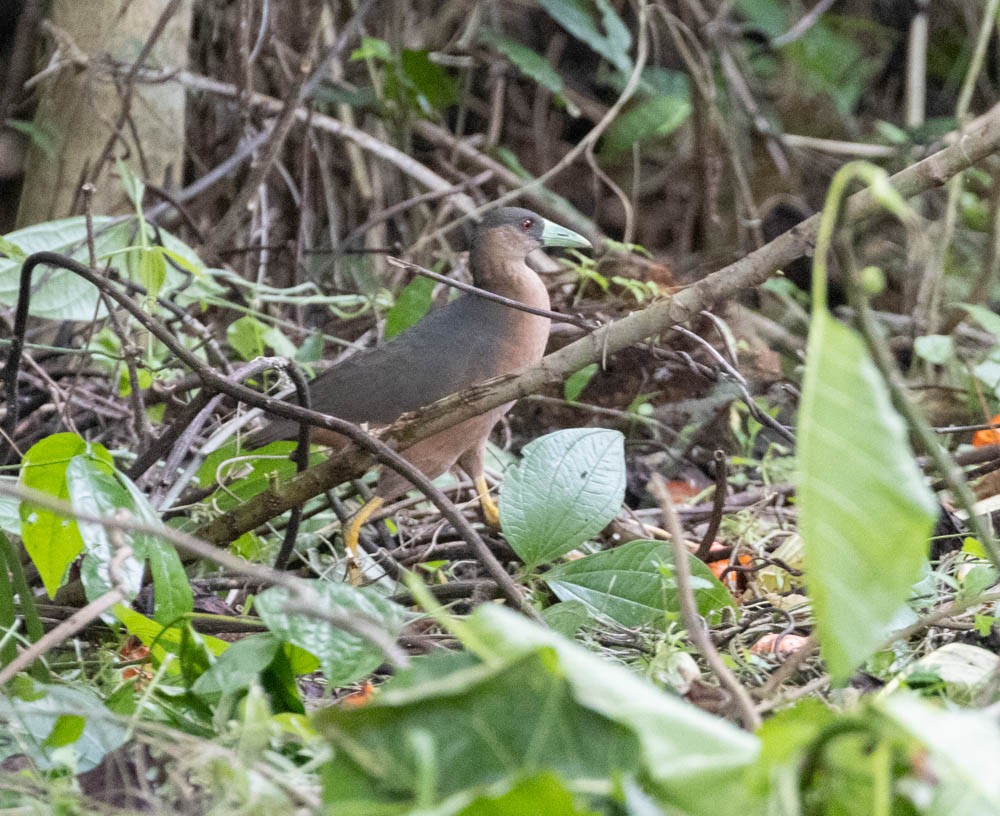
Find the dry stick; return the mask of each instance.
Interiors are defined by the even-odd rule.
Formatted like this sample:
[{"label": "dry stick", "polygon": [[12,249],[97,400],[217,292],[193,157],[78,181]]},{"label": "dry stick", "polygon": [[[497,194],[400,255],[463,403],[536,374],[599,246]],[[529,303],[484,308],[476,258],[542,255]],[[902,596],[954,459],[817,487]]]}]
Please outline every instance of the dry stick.
[{"label": "dry stick", "polygon": [[221,247],[226,244],[239,228],[246,213],[246,208],[256,193],[258,188],[267,178],[296,120],[296,111],[301,101],[301,95],[309,76],[313,47],[311,43],[308,56],[304,56],[300,64],[295,86],[291,89],[281,112],[269,131],[268,139],[261,148],[261,153],[252,165],[251,172],[219,221],[213,228],[208,241],[203,248],[204,253],[210,257],[215,256]]},{"label": "dry stick", "polygon": [[[313,128],[347,139],[373,155],[393,165],[403,173],[428,189],[440,191],[449,190],[453,184],[397,148],[377,139],[364,131],[350,126],[332,117],[299,107],[295,111],[295,118],[302,122],[308,120]],[[185,71],[166,73],[162,71],[148,74],[155,81],[176,81],[188,89],[201,91],[232,99],[240,99],[240,91],[233,85]],[[266,113],[279,114],[284,107],[283,101],[254,91],[244,102],[251,107]],[[476,208],[473,200],[465,193],[450,193],[453,202],[465,212],[471,212]]]},{"label": "dry stick", "polygon": [[[274,398],[264,396],[252,389],[229,380],[204,363],[159,322],[146,313],[138,303],[78,262],[57,253],[39,252],[28,257],[22,266],[11,355],[4,373],[7,378],[8,410],[16,422],[17,374],[27,319],[33,270],[40,265],[51,265],[71,271],[114,299],[142,326],[165,345],[179,360],[199,375],[205,385],[255,407],[302,424],[323,428],[345,436],[357,446],[353,456],[350,451],[331,458],[352,468],[362,469],[372,457],[402,475],[433,502],[440,512],[474,548],[481,563],[499,585],[506,599],[517,609],[538,622],[539,614],[524,601],[518,586],[479,535],[446,495],[419,470],[380,439],[366,432],[355,424]],[[310,484],[308,499],[346,480],[336,476],[341,471],[334,465],[332,482],[329,468],[315,467],[301,474],[291,481]],[[272,485],[264,493],[265,521],[307,500],[291,503],[282,510],[272,512],[274,505],[270,498],[279,489]],[[326,474],[327,481],[315,481],[318,474]],[[6,431],[8,416],[1,430]]]},{"label": "dry stick", "polygon": [[148,522],[135,518],[123,510],[113,519],[75,510],[71,504],[37,490],[0,481],[0,494],[47,509],[64,517],[101,525],[106,529],[158,537],[171,543],[175,548],[201,559],[214,563],[231,572],[244,575],[259,582],[287,588],[298,603],[313,607],[302,614],[318,617],[345,631],[367,640],[380,649],[388,661],[398,669],[408,666],[408,657],[381,628],[377,622],[360,613],[350,613],[326,608],[327,604],[307,580],[244,560],[186,533],[155,522]]},{"label": "dry stick", "polygon": [[[589,364],[667,330],[676,323],[682,323],[720,299],[764,282],[778,269],[813,250],[820,216],[814,215],[765,246],[666,299],[608,325],[546,357],[538,365],[476,385],[424,409],[399,418],[382,438],[404,448],[458,423],[510,401],[561,385],[565,377]],[[330,460],[315,467],[201,527],[199,536],[224,545],[298,503],[302,503],[323,491],[323,485],[338,484],[357,475],[371,460],[357,449],[345,449],[336,461]],[[895,174],[890,181],[906,199],[946,182],[948,178],[995,151],[1000,145],[1000,105],[981,119],[981,126],[956,143]],[[847,199],[847,216],[855,219],[881,211],[868,190],[863,190]]]},{"label": "dry stick", "polygon": [[716,450],[713,456],[715,464],[715,491],[710,519],[706,531],[695,555],[702,561],[707,560],[716,535],[721,524],[727,493],[727,480],[728,472],[726,455],[723,450]]},{"label": "dry stick", "polygon": [[649,486],[651,491],[660,503],[665,524],[671,535],[674,566],[674,573],[681,618],[691,641],[716,675],[722,685],[731,695],[739,710],[744,727],[750,731],[756,731],[761,724],[761,720],[747,691],[724,663],[708,636],[698,611],[691,583],[689,556],[677,514],[662,476],[655,472]]}]

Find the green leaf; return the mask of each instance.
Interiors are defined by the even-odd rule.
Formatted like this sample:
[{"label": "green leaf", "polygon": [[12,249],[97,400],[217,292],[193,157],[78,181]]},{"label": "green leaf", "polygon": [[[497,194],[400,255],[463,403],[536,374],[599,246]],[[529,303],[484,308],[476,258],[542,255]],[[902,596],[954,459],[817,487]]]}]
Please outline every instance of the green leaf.
[{"label": "green leaf", "polygon": [[[119,603],[113,608],[114,614],[130,633],[136,636],[149,648],[151,657],[157,666],[170,655],[180,655],[184,646],[185,636],[182,629],[174,626],[168,628],[145,616]],[[208,635],[199,635],[201,645],[215,656],[220,655],[231,645],[225,641]],[[170,667],[170,671],[175,674],[180,672],[180,667],[175,660]]]},{"label": "green leaf", "polygon": [[374,59],[386,61],[390,60],[392,56],[391,48],[387,42],[381,39],[367,36],[362,36],[361,46],[351,53],[350,60],[355,61],[370,59]]},{"label": "green leaf", "polygon": [[306,337],[299,349],[295,352],[294,357],[295,361],[303,364],[315,362],[322,359],[324,348],[323,334],[317,331]]},{"label": "green leaf", "polygon": [[588,606],[580,601],[571,600],[558,602],[543,610],[542,615],[545,622],[552,630],[569,638],[574,637],[577,631],[591,620],[591,616]]},{"label": "green leaf", "polygon": [[511,546],[529,568],[552,561],[597,534],[617,515],[624,497],[625,486],[624,437],[620,432],[601,429],[569,429],[546,435],[524,446],[522,462],[507,474],[501,486],[500,511],[502,529]]},{"label": "green leaf", "polygon": [[429,51],[425,50],[403,49],[400,56],[400,69],[414,98],[422,112],[427,115],[445,108],[456,103],[458,99],[457,82],[443,66],[431,61]]},{"label": "green leaf", "polygon": [[244,690],[259,677],[260,673],[271,663],[281,646],[281,642],[273,634],[265,633],[257,635],[252,635],[234,643],[217,659],[213,665],[196,680],[192,687],[193,692],[202,695],[222,693],[231,693]]},{"label": "green leaf", "polygon": [[[267,628],[283,639],[311,653],[319,659],[329,684],[335,687],[345,685],[371,673],[384,660],[381,651],[367,640],[336,627],[327,621],[300,614],[289,614],[285,610],[290,598],[290,591],[282,587],[272,587],[256,597],[255,606]],[[310,581],[323,605],[321,609],[362,615],[380,625],[389,637],[395,637],[403,624],[402,609],[371,589],[360,589],[347,585],[322,581]]]},{"label": "green leaf", "polygon": [[541,814],[548,816],[598,816],[595,811],[578,809],[573,793],[558,775],[547,772],[519,779],[511,784],[502,785],[503,790],[475,796],[473,800],[458,812],[457,816],[537,816]]},{"label": "green leaf", "polygon": [[914,338],[914,352],[922,359],[936,365],[942,365],[955,360],[955,351],[954,338],[950,335],[926,335]]},{"label": "green leaf", "polygon": [[[620,73],[627,74],[632,71],[632,61],[628,55],[632,41],[630,32],[607,0],[539,0],[539,5],[562,27],[573,36],[584,43],[614,66]],[[596,20],[591,10],[595,5],[600,15],[600,21]]]},{"label": "green leaf", "polygon": [[[274,478],[280,481],[295,475],[296,467],[289,457],[296,443],[282,440],[255,450],[252,457],[239,457],[235,442],[213,452],[207,456],[196,477],[200,486],[207,487],[217,484],[226,486],[213,495],[212,502],[219,510],[224,512],[244,502],[263,491]],[[323,454],[311,452],[309,462],[313,465],[323,460]]]},{"label": "green leaf", "polygon": [[[20,537],[21,533],[20,506],[20,501],[12,496],[6,495],[0,495],[0,530],[14,536]],[[17,484],[19,478],[11,476],[0,476],[0,482],[12,487]]]},{"label": "green leaf", "polygon": [[62,714],[58,719],[43,744],[47,748],[56,748],[75,743],[83,734],[87,718],[74,714]]},{"label": "green leaf", "polygon": [[0,236],[0,253],[4,254],[10,259],[21,263],[26,259],[27,255],[18,245]]},{"label": "green leaf", "polygon": [[575,402],[600,368],[597,363],[592,363],[571,374],[566,380],[564,384],[564,398],[568,401]]},{"label": "green leaf", "polygon": [[935,782],[933,793],[935,801],[923,812],[951,816],[978,816],[1000,812],[1000,776],[995,773],[1000,757],[1000,736],[995,721],[978,710],[945,710],[908,694],[895,694],[883,701],[882,708],[899,726],[921,742],[926,750],[929,762],[922,774],[930,773]]},{"label": "green leaf", "polygon": [[137,210],[141,210],[145,189],[145,184],[120,157],[116,157],[115,162],[120,181],[128,197],[133,205]]},{"label": "green leaf", "polygon": [[[153,583],[155,608],[154,619],[160,623],[167,624],[192,611],[194,606],[192,590],[179,553],[167,539],[155,535],[145,537],[146,557]],[[136,485],[124,474],[116,473],[116,478],[128,493],[131,501],[130,509],[137,519],[151,525],[162,522],[159,515]]]},{"label": "green leaf", "polygon": [[909,446],[905,425],[892,407],[888,392],[858,335],[835,321],[824,308],[814,312],[798,425],[799,436],[797,485],[801,533],[804,543],[808,585],[824,658],[834,679],[843,680],[879,645],[917,578],[927,556],[927,543],[937,512],[936,500],[925,484]]},{"label": "green leaf", "polygon": [[246,315],[231,323],[226,330],[227,343],[245,360],[250,360],[264,354],[265,348],[264,336],[268,329],[267,325],[251,315]]},{"label": "green leaf", "polygon": [[[665,543],[651,540],[636,540],[613,549],[593,554],[552,568],[544,574],[543,579],[561,601],[581,601],[596,615],[606,616],[627,627],[636,627],[665,622],[665,613],[679,612],[679,600],[673,580],[673,552]],[[700,614],[706,617],[735,606],[731,595],[703,562],[691,555],[692,583]]]},{"label": "green leaf", "polygon": [[88,689],[35,684],[31,688],[30,695],[10,696],[0,695],[0,732],[8,739],[0,740],[0,759],[16,754],[26,754],[42,770],[61,767],[67,759],[66,751],[71,751],[70,765],[74,772],[85,772],[97,766],[107,753],[122,745],[130,734],[124,722],[119,722],[104,705],[98,696]]},{"label": "green leaf", "polygon": [[[60,587],[68,567],[83,549],[84,544],[76,521],[27,502],[22,502],[19,509],[21,524],[21,536],[27,551],[37,569],[50,599]],[[29,449],[22,460],[19,485],[43,492],[61,500],[70,499],[66,478],[67,468],[74,457],[85,455],[110,466],[111,456],[102,445],[88,443],[74,433],[59,433],[41,440]]]},{"label": "green leaf", "polygon": [[995,337],[1000,343],[1000,315],[985,307],[973,304],[956,304],[957,307],[965,311],[984,329]]},{"label": "green leaf", "polygon": [[[117,552],[112,540],[113,535],[120,534],[123,544],[131,548],[133,554],[118,564],[127,600],[133,599],[141,589],[148,546],[146,535],[132,532],[115,532],[95,522],[77,521],[86,556],[81,565],[81,577],[88,600],[92,601],[111,590],[114,586],[110,573],[111,564]],[[114,518],[119,510],[133,511],[131,497],[116,479],[110,465],[105,462],[95,461],[85,456],[76,456],[71,460],[65,474],[68,497],[76,512],[106,518]]]},{"label": "green leaf", "polygon": [[500,662],[481,664],[452,673],[445,682],[433,681],[415,684],[397,692],[387,686],[374,702],[358,710],[327,708],[313,721],[318,731],[334,743],[338,754],[324,772],[324,798],[331,811],[342,812],[337,805],[342,799],[360,806],[365,800],[376,802],[390,792],[394,798],[427,796],[444,797],[512,775],[555,771],[569,780],[598,779],[635,770],[639,757],[639,741],[628,729],[581,704],[574,697],[573,690],[550,651],[542,648]]},{"label": "green leaf", "polygon": [[427,313],[430,309],[435,282],[428,278],[421,276],[416,276],[401,290],[395,302],[386,315],[384,334],[386,340],[397,335],[419,322]]},{"label": "green leaf", "polygon": [[[166,624],[193,610],[193,598],[188,579],[176,550],[161,537],[133,531],[122,533],[124,543],[133,550],[133,556],[123,561],[120,568],[128,590],[127,598],[132,599],[141,589],[147,560],[153,577],[156,619]],[[126,511],[129,517],[148,524],[157,524],[161,521],[142,493],[126,476],[113,471],[109,464],[78,456],[71,461],[66,473],[67,490],[74,509],[82,513],[104,517],[114,517],[120,511]],[[111,589],[110,565],[115,554],[110,531],[99,524],[82,521],[78,523],[86,553],[81,566],[81,576],[88,599],[93,600]]]},{"label": "green leaf", "polygon": [[140,252],[140,282],[146,290],[148,298],[154,299],[159,295],[166,280],[167,270],[167,264],[163,253],[158,246]]},{"label": "green leaf", "polygon": [[505,57],[523,74],[556,96],[565,106],[570,115],[575,117],[580,115],[579,108],[563,97],[563,79],[546,58],[519,42],[502,34],[484,28],[480,32],[479,41],[492,46]]},{"label": "green leaf", "polygon": [[607,159],[614,159],[631,150],[632,145],[653,137],[664,137],[669,135],[686,122],[692,112],[691,104],[687,96],[657,96],[634,106],[615,120],[604,134],[601,144],[601,152]]},{"label": "green leaf", "polygon": [[572,790],[585,791],[594,780],[637,775],[661,801],[690,816],[715,816],[733,811],[742,772],[755,758],[758,741],[739,729],[657,689],[628,669],[604,660],[555,633],[503,608],[482,605],[462,624],[469,643],[475,642],[486,662],[471,665],[467,655],[433,655],[388,682],[370,705],[354,710],[329,708],[315,715],[315,726],[339,751],[324,770],[324,799],[329,809],[340,814],[370,814],[392,802],[402,812],[484,785],[550,772],[558,774]]},{"label": "green leaf", "polygon": [[990,651],[967,643],[950,642],[912,662],[890,683],[890,688],[903,683],[914,689],[928,687],[934,692],[959,705],[973,706],[997,701],[995,679],[1000,671],[1000,657]]}]

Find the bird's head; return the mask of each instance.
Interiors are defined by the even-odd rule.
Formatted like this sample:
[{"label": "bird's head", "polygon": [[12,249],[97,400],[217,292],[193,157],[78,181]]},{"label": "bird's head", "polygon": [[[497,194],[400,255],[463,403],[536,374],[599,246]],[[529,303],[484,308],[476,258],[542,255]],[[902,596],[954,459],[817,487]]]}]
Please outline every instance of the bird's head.
[{"label": "bird's head", "polygon": [[472,243],[471,251],[474,274],[486,272],[486,268],[500,262],[511,262],[520,266],[531,252],[541,247],[561,247],[592,248],[590,241],[572,230],[554,223],[527,209],[514,207],[501,207],[493,210],[486,214],[476,228]]}]

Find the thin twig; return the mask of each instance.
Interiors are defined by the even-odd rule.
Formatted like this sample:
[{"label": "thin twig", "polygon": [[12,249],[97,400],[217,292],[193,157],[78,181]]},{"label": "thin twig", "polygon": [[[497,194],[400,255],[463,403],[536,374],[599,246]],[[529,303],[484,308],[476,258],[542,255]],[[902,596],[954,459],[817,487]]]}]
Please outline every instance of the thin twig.
[{"label": "thin twig", "polygon": [[705,534],[695,554],[701,561],[706,561],[708,557],[721,523],[727,495],[727,482],[728,472],[726,455],[723,450],[716,450],[713,457],[715,464],[715,491],[711,514]]},{"label": "thin twig", "polygon": [[731,695],[739,710],[744,727],[750,731],[755,731],[761,726],[761,719],[756,710],[752,699],[747,691],[725,664],[707,634],[700,616],[692,587],[689,559],[690,555],[685,544],[682,530],[665,482],[659,473],[654,473],[650,485],[650,490],[660,503],[665,525],[671,534],[674,566],[674,576],[681,617],[692,643],[706,661],[723,686]]}]

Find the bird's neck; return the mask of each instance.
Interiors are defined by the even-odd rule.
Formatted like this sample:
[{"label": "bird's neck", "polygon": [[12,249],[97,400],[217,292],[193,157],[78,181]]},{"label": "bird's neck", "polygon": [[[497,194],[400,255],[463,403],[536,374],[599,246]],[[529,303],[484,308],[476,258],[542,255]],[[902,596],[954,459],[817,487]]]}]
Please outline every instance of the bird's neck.
[{"label": "bird's neck", "polygon": [[510,299],[538,308],[549,309],[550,303],[547,290],[540,278],[523,260],[505,257],[484,241],[484,245],[475,247],[470,262],[475,283],[478,287]]}]

